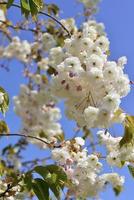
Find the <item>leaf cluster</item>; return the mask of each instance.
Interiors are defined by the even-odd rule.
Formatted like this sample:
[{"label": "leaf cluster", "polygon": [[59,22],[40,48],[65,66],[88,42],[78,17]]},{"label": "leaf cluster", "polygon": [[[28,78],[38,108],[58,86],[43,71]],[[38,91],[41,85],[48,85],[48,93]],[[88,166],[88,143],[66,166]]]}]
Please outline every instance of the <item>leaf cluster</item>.
[{"label": "leaf cluster", "polygon": [[[43,0],[20,0],[20,5],[22,14],[24,14],[27,18],[31,13],[32,17],[35,17],[38,13],[43,7]],[[14,1],[15,0],[8,0],[7,4],[7,8],[9,8],[13,5]]]},{"label": "leaf cluster", "polygon": [[[60,166],[52,165],[48,165],[46,166],[37,166],[32,170],[26,173],[24,181],[27,189],[27,190],[31,191],[32,189],[34,193],[38,198],[40,200],[50,200],[52,195],[53,195],[57,198],[55,199],[60,199],[60,194],[62,189],[63,190],[65,185],[67,182],[67,176],[66,174]],[[34,178],[35,177],[37,178]]]}]

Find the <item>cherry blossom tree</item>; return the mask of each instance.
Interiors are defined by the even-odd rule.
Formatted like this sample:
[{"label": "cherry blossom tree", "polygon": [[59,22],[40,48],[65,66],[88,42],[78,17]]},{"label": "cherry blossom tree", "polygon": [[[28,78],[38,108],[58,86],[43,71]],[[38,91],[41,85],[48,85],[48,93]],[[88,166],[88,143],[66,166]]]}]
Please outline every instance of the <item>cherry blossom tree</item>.
[{"label": "cherry blossom tree", "polygon": [[[0,124],[0,138],[13,137],[19,138],[14,145],[10,144],[1,150],[0,165],[0,199],[7,200],[16,200],[34,199],[35,195],[38,200],[61,199],[82,199],[93,198],[98,199],[101,192],[107,189],[106,185],[110,184],[114,191],[115,195],[119,195],[123,188],[125,177],[120,175],[115,171],[104,173],[104,161],[107,166],[120,168],[126,167],[134,177],[134,150],[133,146],[134,136],[134,117],[130,115],[120,107],[122,98],[126,97],[130,91],[130,87],[133,82],[129,80],[128,75],[124,73],[124,67],[127,63],[127,58],[124,56],[119,58],[117,61],[109,60],[110,50],[110,42],[105,31],[104,23],[98,23],[93,17],[98,9],[99,0],[79,0],[79,3],[83,5],[83,12],[79,15],[84,21],[79,27],[73,18],[63,19],[59,19],[59,8],[55,3],[49,4],[40,0],[21,0],[19,4],[12,0],[5,1],[0,0],[0,35],[1,33],[0,56],[1,70],[9,70],[4,63],[6,59],[9,63],[15,58],[23,67],[23,71],[22,75],[26,80],[26,84],[21,84],[18,96],[13,96],[14,106],[14,112],[21,118],[22,126],[18,132],[12,133],[6,122],[1,117]],[[32,158],[28,161],[22,160],[22,151],[25,151],[30,142],[44,151],[49,150],[51,155],[42,159],[36,159]],[[66,119],[75,121],[77,126],[73,136],[67,140],[68,133],[63,131],[62,124],[59,122],[62,117],[60,108],[58,102],[64,102]],[[10,98],[1,84],[0,91],[0,110],[3,115],[8,115],[7,111],[9,107]],[[122,124],[124,128],[124,135],[118,137],[113,135],[108,129],[115,123]],[[22,19],[16,23],[8,17],[8,13],[13,7],[22,14]],[[31,40],[21,40],[19,35],[26,31],[30,33]],[[101,150],[101,148],[105,148],[105,156]],[[96,146],[100,147],[99,151]]]}]

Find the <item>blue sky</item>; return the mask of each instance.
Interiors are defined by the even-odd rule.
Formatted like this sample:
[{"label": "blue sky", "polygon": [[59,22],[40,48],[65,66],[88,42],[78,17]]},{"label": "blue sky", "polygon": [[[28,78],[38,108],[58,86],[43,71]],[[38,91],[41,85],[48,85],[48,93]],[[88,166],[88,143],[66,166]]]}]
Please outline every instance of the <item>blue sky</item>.
[{"label": "blue sky", "polygon": [[[117,60],[121,56],[125,55],[128,59],[128,63],[126,66],[125,71],[129,76],[131,80],[134,80],[134,21],[133,23],[134,15],[134,0],[102,0],[98,14],[96,16],[97,21],[105,24],[107,34],[110,40],[111,44],[110,43],[111,54],[110,59]],[[18,94],[19,90],[19,84],[25,81],[22,77],[22,67],[18,62],[14,61],[10,65],[10,72],[6,72],[1,69],[0,74],[0,86],[4,87],[9,93],[10,97]],[[123,168],[124,169],[118,170],[120,174],[126,176],[126,181],[125,185],[124,190],[118,198],[115,197],[111,189],[107,189],[101,196],[103,200],[132,200],[134,184],[134,180],[129,174],[127,169]],[[73,17],[77,15],[75,14],[81,11],[81,7],[79,4],[77,5],[75,0],[63,0],[65,1],[57,0],[46,0],[47,3],[52,2],[56,3],[60,6],[62,10],[61,15],[62,18]],[[10,100],[10,109],[6,115],[6,120],[10,127],[13,132],[20,128],[20,121],[13,112],[13,107],[12,100]],[[132,86],[131,93],[127,97],[123,99],[122,103],[122,107],[127,113],[134,114],[134,86]],[[23,154],[27,160],[34,154],[35,158],[37,156],[43,157],[47,153],[41,151],[37,148],[30,145],[27,152]],[[65,132],[69,134],[70,137],[73,132],[73,129],[75,126],[73,122],[68,122],[64,115],[62,121]],[[9,12],[9,17],[16,21],[16,19],[18,20],[20,16],[19,14],[19,10],[13,9]],[[7,139],[5,138],[0,141],[0,147],[6,145],[9,141],[15,142],[15,139],[11,138]],[[77,23],[80,25],[82,21],[82,18],[77,16]],[[122,134],[119,128],[113,130],[119,134]],[[27,39],[29,36],[26,32],[22,37]],[[104,170],[112,170],[107,168]],[[63,105],[61,105],[62,109],[63,111]]]}]

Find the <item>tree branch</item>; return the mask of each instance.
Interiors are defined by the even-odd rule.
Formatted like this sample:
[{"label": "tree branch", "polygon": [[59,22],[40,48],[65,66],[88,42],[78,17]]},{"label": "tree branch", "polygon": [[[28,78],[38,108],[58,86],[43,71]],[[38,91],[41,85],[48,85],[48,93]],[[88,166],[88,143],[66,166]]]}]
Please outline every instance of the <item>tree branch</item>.
[{"label": "tree branch", "polygon": [[[45,12],[39,11],[38,13],[42,15],[46,16],[50,18],[62,27],[67,33],[69,37],[71,37],[71,33],[69,31],[58,19],[53,16],[52,16],[49,14]],[[17,4],[13,4],[10,6],[18,8],[22,9],[20,8],[22,7]],[[7,2],[0,2],[0,4],[2,4],[5,5],[3,4],[7,5]]]},{"label": "tree branch", "polygon": [[60,148],[62,145],[61,144],[57,145],[55,145],[44,140],[40,138],[33,136],[27,135],[16,133],[14,134],[0,134],[0,138],[2,136],[12,136],[10,137],[14,136],[12,137],[17,136],[21,136],[22,137],[34,139],[39,141],[45,144],[50,148]]},{"label": "tree branch", "polygon": [[33,136],[27,135],[16,133],[14,134],[0,134],[0,136],[19,136],[27,138],[35,139],[49,146],[51,146],[51,143],[48,142],[40,138]]},{"label": "tree branch", "polygon": [[[29,28],[28,29],[23,27],[19,25],[15,26],[10,24],[8,24],[8,22],[0,20],[0,24],[1,23],[7,26],[8,27],[13,28],[11,29],[17,30],[30,31],[35,33],[38,31],[36,30]],[[46,32],[44,31],[43,31],[41,32]]]},{"label": "tree branch", "polygon": [[4,34],[11,43],[12,39],[11,37],[6,30],[0,30],[0,32]]}]

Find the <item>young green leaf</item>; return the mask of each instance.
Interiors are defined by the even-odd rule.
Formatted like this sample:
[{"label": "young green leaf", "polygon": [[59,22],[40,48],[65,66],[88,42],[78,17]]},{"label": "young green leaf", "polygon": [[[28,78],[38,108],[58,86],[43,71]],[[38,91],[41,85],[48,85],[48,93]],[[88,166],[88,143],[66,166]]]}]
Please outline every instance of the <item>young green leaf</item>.
[{"label": "young green leaf", "polygon": [[0,121],[0,134],[5,133],[9,133],[9,129],[5,121],[1,120]]},{"label": "young green leaf", "polygon": [[49,165],[45,167],[50,171],[48,172],[57,174],[57,179],[61,187],[63,186],[66,181],[67,183],[67,175],[66,174],[60,166],[53,165]]},{"label": "young green leaf", "polygon": [[33,177],[31,171],[28,171],[25,175],[23,180],[25,185],[25,188],[29,191],[31,191],[32,187],[32,183]]},{"label": "young green leaf", "polygon": [[29,3],[31,15],[35,17],[37,15],[39,11],[39,7],[35,4],[33,0],[29,0]]},{"label": "young green leaf", "polygon": [[20,5],[21,3],[21,13],[25,15],[25,16],[27,19],[30,13],[30,9],[29,5],[28,0],[21,0]]},{"label": "young green leaf", "polygon": [[35,194],[38,198],[40,200],[49,200],[49,188],[47,184],[43,179],[37,178],[35,179],[34,180],[32,184],[32,188]]},{"label": "young green leaf", "polygon": [[30,11],[30,9],[29,5],[28,0],[21,0],[21,4],[24,9],[28,11]]},{"label": "young green leaf", "polygon": [[134,178],[134,167],[130,165],[128,165],[128,167],[129,171],[133,178]]},{"label": "young green leaf", "polygon": [[60,199],[60,190],[64,188],[64,186],[67,181],[67,176],[66,174],[61,167],[54,165],[49,165],[47,166],[36,166],[33,171],[34,172],[38,173],[44,180],[48,185],[49,188],[53,193],[57,199]]},{"label": "young green leaf", "polygon": [[124,135],[120,142],[120,147],[124,146],[125,145],[126,146],[130,144],[133,144],[134,142],[134,116],[131,116],[127,115],[125,121],[124,126],[125,124],[125,130]]},{"label": "young green leaf", "polygon": [[121,188],[123,187],[119,185],[119,186],[114,187],[113,190],[116,196],[118,196],[121,192],[123,188]]},{"label": "young green leaf", "polygon": [[43,0],[33,0],[34,3],[40,10],[43,6]]},{"label": "young green leaf", "polygon": [[8,109],[9,105],[9,97],[5,90],[1,87],[0,88],[0,99],[1,97],[0,106],[0,110],[4,115],[5,113]]},{"label": "young green leaf", "polygon": [[33,171],[37,173],[41,176],[42,176],[43,179],[47,179],[51,178],[51,174],[50,173],[46,168],[45,166],[36,166]]},{"label": "young green leaf", "polygon": [[47,9],[49,14],[52,14],[57,15],[59,11],[59,9],[57,5],[53,4],[49,4],[48,6],[47,4]]},{"label": "young green leaf", "polygon": [[43,6],[43,1],[41,0],[22,0],[20,1],[21,7],[21,11],[23,15],[24,13],[25,17],[27,17],[31,14],[33,17],[37,17],[36,16],[40,10]]}]

